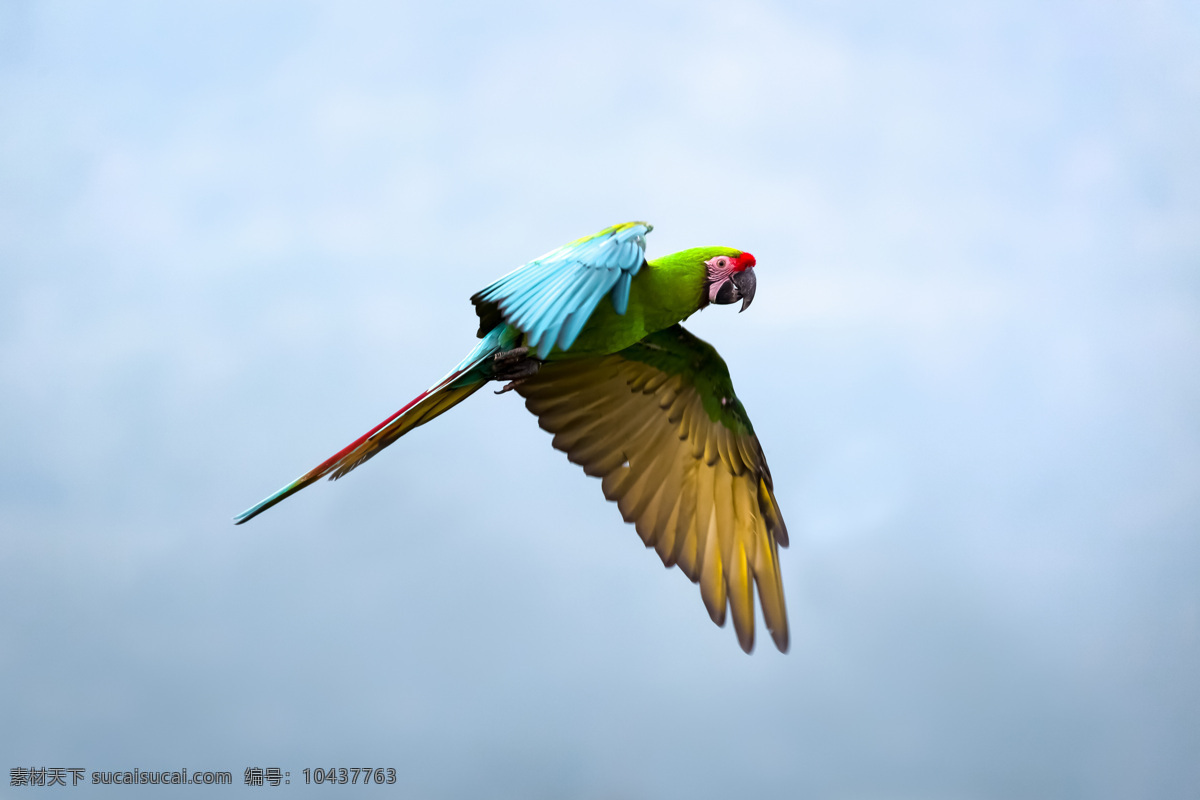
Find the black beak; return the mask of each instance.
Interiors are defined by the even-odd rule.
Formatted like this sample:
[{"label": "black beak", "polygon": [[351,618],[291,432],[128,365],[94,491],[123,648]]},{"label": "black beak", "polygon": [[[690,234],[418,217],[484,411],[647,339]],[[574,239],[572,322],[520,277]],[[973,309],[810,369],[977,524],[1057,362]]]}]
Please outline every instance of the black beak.
[{"label": "black beak", "polygon": [[714,303],[721,305],[727,305],[736,302],[741,296],[739,290],[734,284],[731,275],[731,278],[725,280],[719,287],[713,300]]},{"label": "black beak", "polygon": [[750,305],[754,297],[756,288],[756,277],[753,268],[747,268],[739,272],[735,273],[731,276],[731,280],[742,300],[742,305],[739,313],[746,310]]}]

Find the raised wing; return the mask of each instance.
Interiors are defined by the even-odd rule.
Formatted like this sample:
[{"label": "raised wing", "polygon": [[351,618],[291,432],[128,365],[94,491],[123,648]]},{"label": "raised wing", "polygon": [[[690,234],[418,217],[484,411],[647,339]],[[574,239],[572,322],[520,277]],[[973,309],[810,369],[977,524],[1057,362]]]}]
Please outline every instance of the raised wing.
[{"label": "raised wing", "polygon": [[526,334],[525,345],[536,349],[539,358],[545,358],[554,346],[568,350],[601,299],[609,293],[617,314],[625,314],[632,279],[645,261],[645,236],[653,227],[646,222],[628,222],[607,228],[596,234],[574,241],[520,267],[471,297],[480,318],[479,336],[485,336],[499,321],[507,322]]},{"label": "raised wing", "polygon": [[543,428],[554,434],[553,444],[588,474],[600,478],[606,499],[616,501],[624,519],[633,523],[647,547],[654,547],[666,566],[678,565],[691,580],[700,584],[702,597],[713,621],[722,627],[729,607],[740,646],[748,653],[754,645],[754,583],[757,587],[765,623],[780,651],[788,650],[788,630],[777,548],[789,542],[765,458],[746,413],[734,394],[726,366],[714,349],[676,324],[615,355],[544,363],[538,374],[516,388]]}]

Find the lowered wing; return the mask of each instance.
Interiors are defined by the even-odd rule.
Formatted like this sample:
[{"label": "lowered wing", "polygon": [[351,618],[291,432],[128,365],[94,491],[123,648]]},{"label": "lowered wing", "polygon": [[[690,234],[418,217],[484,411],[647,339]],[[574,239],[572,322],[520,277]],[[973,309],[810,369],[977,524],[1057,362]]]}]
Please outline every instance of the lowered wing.
[{"label": "lowered wing", "polygon": [[538,374],[516,388],[543,428],[554,434],[553,445],[591,476],[600,477],[605,498],[616,502],[626,522],[632,522],[647,547],[654,547],[666,567],[677,565],[699,588],[713,622],[722,626],[729,608],[740,646],[748,653],[754,644],[754,588],[756,584],[765,624],[779,650],[788,650],[788,628],[777,549],[789,542],[763,451],[744,410],[734,394],[726,366],[714,349],[676,324],[614,355],[544,363]]}]

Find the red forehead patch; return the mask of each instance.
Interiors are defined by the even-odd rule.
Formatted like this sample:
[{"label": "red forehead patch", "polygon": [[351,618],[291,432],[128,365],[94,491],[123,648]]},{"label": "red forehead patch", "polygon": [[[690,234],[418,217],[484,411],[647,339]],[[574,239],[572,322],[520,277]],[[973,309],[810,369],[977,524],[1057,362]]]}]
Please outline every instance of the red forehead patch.
[{"label": "red forehead patch", "polygon": [[741,272],[747,268],[756,266],[756,260],[753,255],[748,252],[743,252],[738,256],[736,257],[734,271],[737,272]]}]

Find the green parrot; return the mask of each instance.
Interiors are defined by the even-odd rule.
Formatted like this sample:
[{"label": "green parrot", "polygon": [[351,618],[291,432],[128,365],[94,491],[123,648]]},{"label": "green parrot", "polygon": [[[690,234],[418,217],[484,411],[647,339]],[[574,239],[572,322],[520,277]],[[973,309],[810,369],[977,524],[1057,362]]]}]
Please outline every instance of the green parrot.
[{"label": "green parrot", "polygon": [[756,584],[765,624],[780,652],[788,649],[788,629],[778,553],[789,541],[765,457],[746,412],[734,392],[727,367],[714,348],[686,331],[679,323],[710,304],[749,306],[756,292],[755,259],[750,253],[726,247],[697,247],[647,262],[644,240],[652,225],[629,221],[569,243],[517,268],[471,298],[480,321],[477,346],[442,380],[323,463],[235,518],[239,525],[324,476],[337,480],[409,431],[452,408],[491,381],[506,382],[497,394],[515,390],[553,438],[552,444],[589,475],[601,478],[602,491],[668,568],[676,564],[699,588],[712,621],[723,627],[728,609],[741,648],[749,653],[754,645],[754,588]]}]

